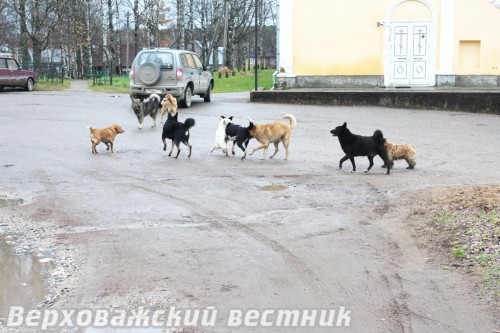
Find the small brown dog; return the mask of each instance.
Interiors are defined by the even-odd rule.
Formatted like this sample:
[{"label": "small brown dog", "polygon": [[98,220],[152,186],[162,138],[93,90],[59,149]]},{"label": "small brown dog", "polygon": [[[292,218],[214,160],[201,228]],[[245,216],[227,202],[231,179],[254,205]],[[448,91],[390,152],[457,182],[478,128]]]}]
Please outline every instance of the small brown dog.
[{"label": "small brown dog", "polygon": [[92,153],[97,154],[96,146],[102,142],[106,144],[107,150],[111,150],[111,152],[114,152],[113,147],[114,140],[116,135],[120,134],[125,132],[119,124],[115,124],[103,129],[99,129],[91,127],[87,127],[90,132],[90,137],[92,148]]},{"label": "small brown dog", "polygon": [[[275,149],[274,153],[269,158],[273,158],[279,150],[279,143],[282,142],[285,149],[285,160],[288,160],[288,149],[291,137],[291,129],[295,127],[297,123],[296,119],[292,114],[287,114],[282,117],[285,119],[289,119],[290,124],[279,121],[267,124],[252,124],[251,128],[249,128],[249,132],[250,136],[258,140],[261,144],[261,145],[253,149],[250,155],[251,155],[260,149],[264,149],[261,159],[265,159],[268,147],[270,143],[274,143]],[[245,158],[246,152],[245,152],[241,159]]]},{"label": "small brown dog", "polygon": [[[413,169],[416,164],[416,147],[412,144],[394,144],[386,140],[385,145],[387,149],[389,159],[393,161],[398,160],[404,159],[408,164],[407,169]],[[385,164],[381,167],[386,167]]]},{"label": "small brown dog", "polygon": [[165,113],[169,112],[173,116],[175,116],[178,107],[176,98],[171,95],[172,94],[166,94],[161,103],[162,107],[161,108],[161,123],[163,123],[163,118]]}]

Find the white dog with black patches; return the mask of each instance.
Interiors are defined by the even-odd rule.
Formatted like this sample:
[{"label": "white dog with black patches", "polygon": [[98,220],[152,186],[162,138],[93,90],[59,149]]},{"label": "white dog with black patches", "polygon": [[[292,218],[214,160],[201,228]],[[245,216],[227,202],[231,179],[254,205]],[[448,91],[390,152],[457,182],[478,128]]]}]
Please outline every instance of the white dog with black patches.
[{"label": "white dog with black patches", "polygon": [[227,147],[225,137],[226,139],[226,129],[227,125],[231,122],[231,120],[227,118],[221,116],[219,119],[219,125],[216,132],[215,142],[213,147],[210,153],[217,149],[221,149],[225,154],[227,157],[228,155],[228,149]]}]

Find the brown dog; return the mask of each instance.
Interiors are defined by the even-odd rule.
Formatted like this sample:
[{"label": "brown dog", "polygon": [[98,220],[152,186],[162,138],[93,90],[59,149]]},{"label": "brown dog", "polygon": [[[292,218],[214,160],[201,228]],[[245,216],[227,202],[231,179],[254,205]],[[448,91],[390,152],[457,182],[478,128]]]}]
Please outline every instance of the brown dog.
[{"label": "brown dog", "polygon": [[[412,144],[395,144],[386,140],[385,145],[387,149],[389,159],[393,161],[403,159],[408,163],[407,169],[413,169],[416,164],[416,147]],[[381,167],[386,167],[385,164]]]},{"label": "brown dog", "polygon": [[165,113],[169,112],[173,116],[175,116],[178,107],[176,98],[171,95],[172,94],[166,94],[161,103],[162,107],[161,108],[161,123],[163,123],[163,118]]},{"label": "brown dog", "polygon": [[[279,150],[279,143],[282,142],[285,149],[285,160],[288,160],[288,149],[291,137],[291,129],[295,127],[297,123],[296,119],[292,114],[287,114],[282,117],[285,119],[289,119],[290,124],[279,121],[267,124],[253,124],[249,130],[250,136],[258,140],[261,144],[261,145],[253,149],[250,155],[251,155],[260,149],[264,149],[261,159],[265,159],[268,147],[270,143],[274,143],[275,149],[274,153],[269,158],[273,158]],[[246,155],[246,151],[242,157],[242,158],[243,159]]]},{"label": "brown dog", "polygon": [[114,140],[116,135],[120,134],[125,132],[119,124],[114,124],[106,128],[102,129],[93,128],[89,126],[88,128],[90,132],[90,136],[92,148],[92,153],[97,154],[96,146],[101,142],[105,143],[107,147],[107,151],[111,149],[111,152],[114,152],[113,147]]}]

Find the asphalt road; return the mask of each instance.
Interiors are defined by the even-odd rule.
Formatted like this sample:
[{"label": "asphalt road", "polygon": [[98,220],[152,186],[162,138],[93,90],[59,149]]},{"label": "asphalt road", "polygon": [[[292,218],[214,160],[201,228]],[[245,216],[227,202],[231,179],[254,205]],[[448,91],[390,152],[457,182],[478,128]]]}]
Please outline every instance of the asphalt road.
[{"label": "asphalt road", "polygon": [[[485,311],[468,278],[455,271],[428,262],[431,254],[417,246],[403,226],[419,192],[431,187],[499,182],[500,117],[491,115],[368,107],[345,107],[261,104],[250,104],[248,93],[214,94],[211,104],[195,97],[191,109],[179,109],[179,119],[194,118],[197,125],[191,130],[192,158],[184,148],[177,160],[166,156],[161,140],[161,125],[150,129],[151,119],[146,117],[144,129],[139,130],[128,96],[90,92],[75,81],[71,90],[60,92],[36,92],[7,91],[0,94],[0,194],[24,198],[25,205],[0,209],[0,221],[27,234],[24,242],[35,250],[39,247],[52,248],[56,261],[69,262],[63,278],[52,283],[50,308],[135,308],[166,309],[171,305],[185,309],[204,309],[213,305],[217,310],[216,327],[196,328],[194,332],[491,332],[499,327],[493,315]],[[259,160],[261,151],[243,161],[236,156],[225,157],[220,150],[210,154],[220,114],[235,117],[234,123],[247,124],[246,115],[258,123],[279,120],[286,112],[296,115],[299,124],[293,130],[288,162],[282,149],[274,159]],[[368,166],[367,158],[357,158],[358,172],[353,174],[348,160],[340,171],[337,162],[343,156],[338,141],[328,131],[346,121],[353,133],[369,135],[379,128],[390,141],[417,145],[417,169],[407,171],[405,161],[397,161],[390,175],[386,175],[379,158],[370,173],[361,172]],[[342,307],[350,311],[350,327],[249,327],[227,328],[230,310],[336,309]],[[102,144],[97,147],[99,154],[93,156],[86,126],[103,127],[118,122],[126,131],[115,139],[115,153],[106,152]]]}]

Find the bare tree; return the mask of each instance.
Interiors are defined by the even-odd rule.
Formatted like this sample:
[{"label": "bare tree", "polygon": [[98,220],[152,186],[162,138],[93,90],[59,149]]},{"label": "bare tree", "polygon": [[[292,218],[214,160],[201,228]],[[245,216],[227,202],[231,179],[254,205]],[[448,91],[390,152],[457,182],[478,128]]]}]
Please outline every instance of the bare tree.
[{"label": "bare tree", "polygon": [[[39,69],[41,58],[41,52],[47,48],[51,40],[51,37],[60,21],[68,0],[13,0],[12,7],[19,17],[21,36],[20,46],[22,50],[23,55],[26,55],[28,51],[28,43],[30,43],[33,50],[33,59],[35,71]],[[22,62],[26,62],[25,56]]]}]

